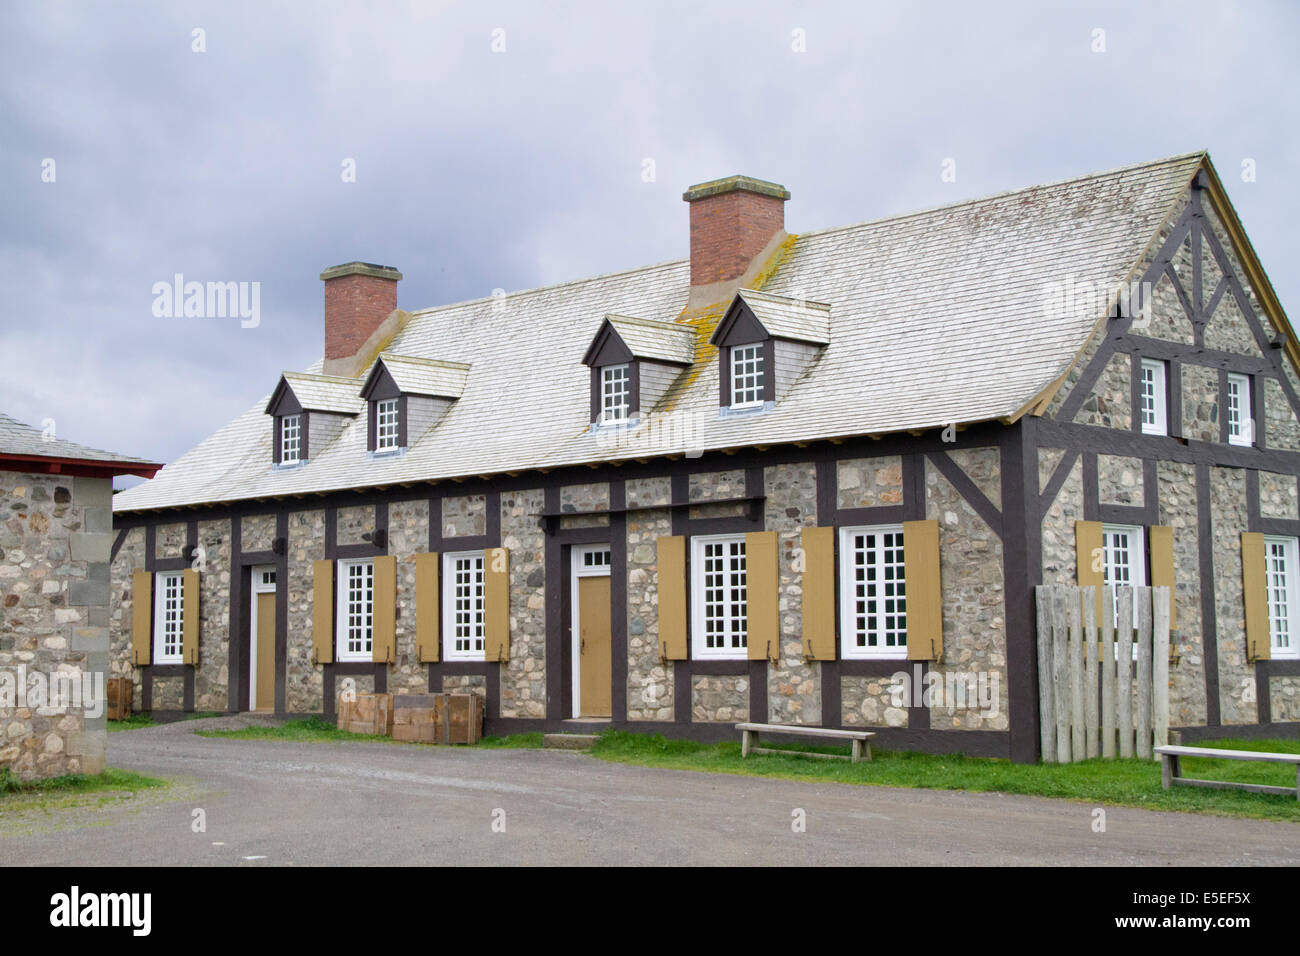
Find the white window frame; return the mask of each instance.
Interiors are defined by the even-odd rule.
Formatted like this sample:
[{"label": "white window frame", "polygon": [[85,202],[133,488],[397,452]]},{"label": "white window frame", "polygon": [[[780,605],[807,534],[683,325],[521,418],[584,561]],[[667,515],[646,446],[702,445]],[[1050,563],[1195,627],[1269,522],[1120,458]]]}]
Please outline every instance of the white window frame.
[{"label": "white window frame", "polygon": [[154,611],[153,664],[184,664],[183,634],[184,622],[184,571],[170,572],[156,572],[154,584]]},{"label": "white window frame", "polygon": [[1254,423],[1251,396],[1251,381],[1248,375],[1230,372],[1227,376],[1227,392],[1225,398],[1225,416],[1227,420],[1229,443],[1234,445],[1249,446],[1253,444]]},{"label": "white window frame", "polygon": [[[1265,536],[1265,578],[1271,652],[1272,659],[1300,659],[1300,624],[1296,621],[1300,611],[1300,556],[1296,538],[1287,536]],[[1279,568],[1276,562],[1280,558],[1283,565]],[[1283,607],[1277,605],[1280,596]]]},{"label": "white window frame", "polygon": [[397,450],[400,446],[400,419],[401,407],[400,398],[390,398],[377,400],[375,413],[376,433],[375,451],[380,452]]},{"label": "white window frame", "polygon": [[[485,661],[486,577],[486,556],[483,550],[444,553],[442,580],[443,584],[442,609],[443,660]],[[458,578],[458,565],[462,562],[470,563],[465,573],[470,574],[464,606],[457,605],[462,583]],[[467,648],[456,648],[460,637],[458,630],[462,623],[458,618],[463,614],[467,617],[463,623],[468,624]],[[472,567],[477,560],[477,568]]]},{"label": "white window frame", "polygon": [[766,375],[770,372],[765,367],[765,347],[763,341],[730,347],[730,407],[734,409],[757,407],[763,405],[765,389]]},{"label": "white window frame", "polygon": [[[300,460],[302,430],[302,414],[294,414],[281,416],[280,425],[280,465],[298,464]],[[292,423],[292,432],[289,430]]]},{"label": "white window frame", "polygon": [[[868,615],[858,613],[857,575],[859,550],[855,541],[858,536],[875,536],[875,543],[860,553],[872,556],[878,567],[887,550],[898,550],[898,563],[887,563],[888,568],[902,569],[903,528],[901,524],[845,527],[840,529],[840,616],[841,656],[846,659],[907,659],[906,592],[905,572],[901,578],[883,579],[887,583],[891,580],[902,582],[902,595],[879,594],[876,599],[886,601],[902,599],[902,608],[883,608],[876,615],[876,626],[858,628],[857,619]],[[885,619],[901,615],[902,629],[887,627]],[[884,535],[897,535],[896,543],[891,546],[884,540]],[[895,641],[892,645],[887,643],[892,634]],[[877,643],[873,646],[870,642],[873,634]],[[859,646],[859,636],[864,642]],[[864,599],[872,595],[863,594]]]},{"label": "white window frame", "polygon": [[[337,583],[336,660],[340,662],[370,662],[373,658],[374,589],[374,576],[373,559],[338,560],[337,565]],[[360,579],[362,586],[361,602],[355,609],[351,602],[351,581],[353,568],[362,569]],[[354,615],[357,619],[354,624],[360,629],[359,637],[360,648],[350,648]]]},{"label": "white window frame", "polygon": [[600,370],[600,424],[625,424],[631,417],[631,367],[630,362],[616,365],[603,366]]},{"label": "white window frame", "polygon": [[[1165,361],[1151,359],[1142,359],[1140,364],[1139,395],[1139,410],[1142,434],[1168,435],[1167,369]],[[1150,408],[1148,409],[1148,384],[1150,385]],[[1148,422],[1148,410],[1151,418]],[[1148,372],[1151,377],[1148,382]]]},{"label": "white window frame", "polygon": [[[692,554],[691,571],[692,657],[702,659],[747,659],[748,607],[747,580],[747,556],[745,552],[745,535],[726,534],[695,536],[691,540]],[[728,565],[735,556],[732,549],[738,544],[745,567],[738,571],[743,580],[744,593],[738,602],[734,593],[722,600],[722,614],[715,618],[722,622],[724,627],[723,646],[709,648],[707,630],[709,603],[706,599],[706,553],[712,546],[721,545],[726,551],[724,559]],[[723,592],[734,591],[736,587],[737,568],[725,567],[722,572],[724,580],[720,587]],[[737,605],[744,610],[736,614]]]},{"label": "white window frame", "polygon": [[[1121,625],[1118,618],[1119,608],[1115,586],[1143,587],[1147,584],[1146,549],[1146,529],[1139,525],[1103,524],[1103,586],[1112,589],[1114,623],[1117,628]],[[1120,583],[1115,580],[1117,565],[1113,559],[1114,555],[1121,553],[1114,543],[1115,535],[1128,534],[1127,543],[1122,552],[1125,558],[1124,565],[1128,570],[1128,579]],[[1133,658],[1137,657],[1137,643],[1133,644]],[[1131,630],[1137,624],[1131,618],[1129,626]]]}]

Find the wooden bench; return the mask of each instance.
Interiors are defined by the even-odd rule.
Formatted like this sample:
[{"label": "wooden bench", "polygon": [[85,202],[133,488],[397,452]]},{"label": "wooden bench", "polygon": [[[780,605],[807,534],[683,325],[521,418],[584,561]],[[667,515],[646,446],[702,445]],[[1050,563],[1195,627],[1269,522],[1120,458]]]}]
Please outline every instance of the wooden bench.
[{"label": "wooden bench", "polygon": [[[869,739],[876,734],[869,731],[842,730],[810,726],[752,723],[740,723],[735,725],[742,733],[742,758],[752,753],[766,753],[770,754],[795,753],[821,758],[847,759],[855,763],[862,759],[871,760]],[[787,751],[758,746],[761,733],[808,737],[840,741],[847,740],[851,742],[851,756],[803,751]]]},{"label": "wooden bench", "polygon": [[[1167,790],[1176,784],[1214,788],[1236,788],[1254,792],[1290,795],[1294,794],[1300,801],[1300,754],[1216,749],[1182,746],[1165,745],[1154,747],[1155,752],[1162,758],[1162,787]],[[1224,781],[1211,781],[1181,777],[1181,757],[1257,761],[1294,764],[1297,769],[1297,784],[1295,788]]]}]

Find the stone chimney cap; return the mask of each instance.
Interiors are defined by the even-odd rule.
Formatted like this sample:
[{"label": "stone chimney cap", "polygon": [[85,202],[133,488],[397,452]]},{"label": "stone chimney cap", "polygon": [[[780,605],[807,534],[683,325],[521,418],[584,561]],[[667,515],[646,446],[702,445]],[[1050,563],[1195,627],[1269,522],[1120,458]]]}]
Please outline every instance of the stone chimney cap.
[{"label": "stone chimney cap", "polygon": [[324,270],[320,275],[320,280],[327,280],[350,275],[362,275],[377,278],[396,281],[403,278],[401,273],[395,267],[355,261],[330,267]]},{"label": "stone chimney cap", "polygon": [[741,175],[736,175],[695,185],[689,188],[682,197],[687,203],[731,192],[744,191],[783,200],[790,200],[791,193],[782,185]]}]

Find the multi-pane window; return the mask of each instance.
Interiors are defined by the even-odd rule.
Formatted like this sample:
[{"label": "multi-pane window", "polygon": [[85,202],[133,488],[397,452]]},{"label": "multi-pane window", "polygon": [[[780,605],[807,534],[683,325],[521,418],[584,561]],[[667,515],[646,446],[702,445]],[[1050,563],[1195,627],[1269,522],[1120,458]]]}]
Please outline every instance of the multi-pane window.
[{"label": "multi-pane window", "polygon": [[693,631],[694,655],[700,657],[747,657],[747,584],[745,539],[742,535],[698,537],[693,540],[693,594],[694,624]]},{"label": "multi-pane window", "polygon": [[376,451],[397,449],[399,445],[400,427],[399,429],[400,401],[396,398],[379,400],[376,404]]},{"label": "multi-pane window", "polygon": [[[1134,587],[1146,585],[1145,540],[1144,529],[1138,526],[1103,525],[1103,585],[1112,589],[1119,586]],[[1121,624],[1119,620],[1118,598],[1114,598],[1114,622],[1117,627]]]},{"label": "multi-pane window", "polygon": [[625,422],[630,415],[631,393],[630,368],[629,363],[603,367],[601,371],[601,422]]},{"label": "multi-pane window", "polygon": [[765,388],[765,372],[763,358],[764,347],[762,343],[731,347],[731,407],[751,406],[763,403]]},{"label": "multi-pane window", "polygon": [[1297,587],[1297,539],[1290,537],[1271,537],[1265,537],[1266,581],[1269,625],[1272,654],[1274,658],[1300,658],[1300,644],[1297,640],[1297,615],[1300,611],[1296,601],[1300,598]]},{"label": "multi-pane window", "polygon": [[590,549],[582,552],[582,566],[587,569],[606,568],[610,567],[610,551],[607,549]]},{"label": "multi-pane window", "polygon": [[1250,380],[1248,376],[1234,373],[1227,376],[1226,414],[1229,443],[1237,445],[1253,445],[1253,418],[1250,394]]},{"label": "multi-pane window", "polygon": [[157,574],[155,584],[155,636],[154,663],[183,663],[183,619],[184,575],[180,572]]},{"label": "multi-pane window", "polygon": [[281,418],[280,441],[280,464],[287,464],[297,463],[300,459],[301,441],[301,415],[286,415]]},{"label": "multi-pane window", "polygon": [[847,528],[841,530],[841,628],[843,657],[906,657],[907,623],[904,541],[902,525]]},{"label": "multi-pane window", "polygon": [[339,561],[338,578],[338,629],[337,633],[338,659],[342,661],[368,661],[372,659],[373,645],[374,577],[373,561],[367,560]]},{"label": "multi-pane window", "polygon": [[445,658],[450,659],[483,660],[484,651],[485,590],[484,583],[484,552],[479,551],[444,555],[444,589],[443,604],[445,640]]},{"label": "multi-pane window", "polygon": [[1163,435],[1167,433],[1166,368],[1164,361],[1143,359],[1140,368],[1140,388],[1139,393],[1140,403],[1141,429],[1143,433]]}]

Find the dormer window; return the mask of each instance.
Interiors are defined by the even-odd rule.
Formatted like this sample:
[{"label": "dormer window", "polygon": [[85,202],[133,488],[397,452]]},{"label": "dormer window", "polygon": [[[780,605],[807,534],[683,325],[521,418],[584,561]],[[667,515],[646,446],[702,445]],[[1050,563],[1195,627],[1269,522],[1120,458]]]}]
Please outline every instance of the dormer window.
[{"label": "dormer window", "polygon": [[376,432],[376,451],[394,450],[400,447],[400,407],[401,403],[399,397],[377,401],[375,410]]},{"label": "dormer window", "polygon": [[280,465],[295,464],[299,462],[302,442],[302,415],[285,415],[280,418]]},{"label": "dormer window", "polygon": [[765,397],[765,375],[764,349],[762,343],[731,347],[731,408],[741,408],[761,405]]},{"label": "dormer window", "polygon": [[632,392],[631,385],[631,364],[625,363],[601,368],[601,423],[614,423],[626,421],[630,417]]}]

